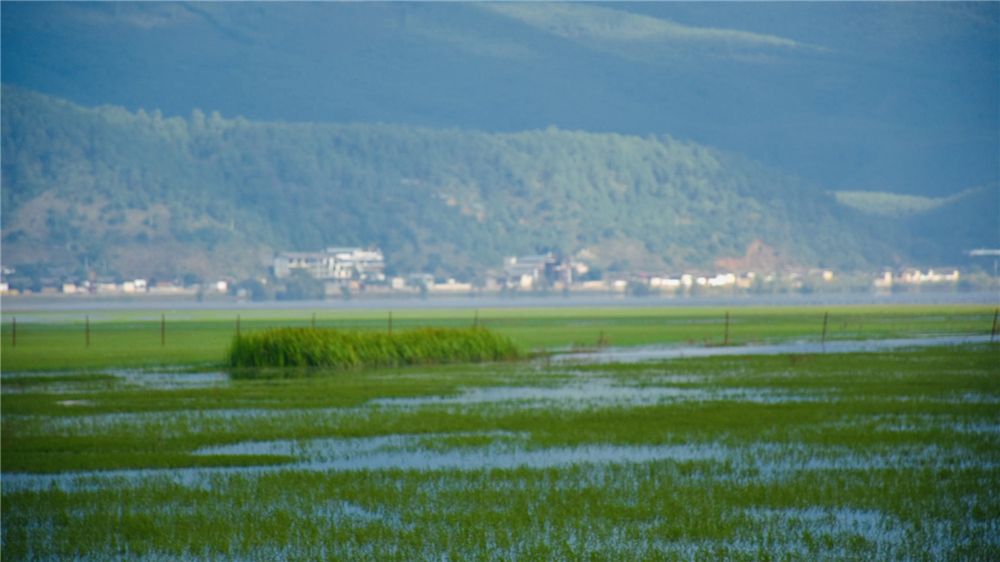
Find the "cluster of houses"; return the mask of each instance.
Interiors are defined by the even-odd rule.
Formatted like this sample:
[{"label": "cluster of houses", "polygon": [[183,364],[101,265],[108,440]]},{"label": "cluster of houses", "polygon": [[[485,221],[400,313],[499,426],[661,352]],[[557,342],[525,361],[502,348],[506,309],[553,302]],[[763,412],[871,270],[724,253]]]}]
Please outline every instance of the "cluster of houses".
[{"label": "cluster of houses", "polygon": [[304,272],[314,279],[325,282],[328,286],[361,289],[376,292],[388,290],[405,292],[438,293],[455,293],[470,292],[479,289],[488,291],[505,289],[538,290],[544,288],[563,289],[573,285],[574,276],[587,272],[585,265],[558,258],[553,254],[546,254],[506,258],[502,274],[491,276],[478,285],[453,279],[439,281],[430,273],[416,273],[388,278],[385,273],[385,262],[383,253],[376,248],[334,247],[314,252],[281,252],[274,258],[273,265],[274,276],[278,281],[290,279],[297,271]]},{"label": "cluster of houses", "polygon": [[[665,275],[652,273],[627,273],[592,276],[588,264],[551,253],[509,257],[504,260],[502,266],[474,283],[452,279],[440,280],[425,272],[387,278],[384,254],[377,248],[331,247],[316,252],[281,252],[273,259],[273,282],[280,287],[302,274],[324,283],[324,294],[329,297],[359,291],[375,294],[463,294],[482,293],[568,291],[583,293],[689,294],[703,290],[751,290],[765,286],[780,286],[793,289],[834,282],[834,272],[830,270],[812,270],[794,273],[730,273]],[[43,287],[41,294],[104,295],[204,296],[211,294],[245,296],[227,280],[186,285],[167,281],[149,282],[143,278],[124,281],[88,281]],[[961,276],[957,269],[920,271],[915,269],[883,272],[874,279],[873,286],[876,291],[925,284],[957,284]],[[0,294],[14,294],[7,283],[0,281]]]},{"label": "cluster of houses", "polygon": [[[454,294],[458,293],[519,291],[524,292],[567,291],[582,293],[626,293],[631,292],[673,294],[687,294],[702,290],[726,290],[749,291],[757,287],[778,285],[791,289],[800,289],[807,285],[815,287],[836,281],[833,270],[818,269],[786,273],[685,273],[674,275],[635,272],[605,275],[597,279],[588,278],[589,266],[585,263],[551,253],[509,257],[504,259],[502,266],[474,284],[453,279],[439,280],[427,273],[414,273],[404,276],[386,277],[384,256],[378,249],[346,248],[329,248],[319,252],[283,252],[274,259],[274,275],[279,281],[290,277],[296,269],[304,271],[314,278],[328,283],[327,295],[334,295],[333,287],[344,287],[372,292]],[[960,279],[957,269],[944,273],[929,270],[925,273],[910,268],[899,273],[886,273],[874,280],[874,288],[879,289],[894,284],[955,283]]]},{"label": "cluster of houses", "polygon": [[956,283],[960,280],[960,273],[958,269],[951,269],[944,271],[929,269],[925,272],[915,269],[905,269],[897,274],[891,271],[886,271],[874,281],[874,286],[878,289],[890,289],[895,286],[909,286],[929,284]]},{"label": "cluster of houses", "polygon": [[[130,296],[196,296],[210,294],[224,295],[229,293],[230,285],[228,281],[218,281],[210,283],[184,284],[171,281],[158,281],[150,283],[147,279],[134,279],[122,282],[108,280],[73,282],[66,282],[59,285],[43,286],[38,294],[45,295],[54,295],[58,294],[69,295]],[[17,290],[12,290],[7,282],[0,282],[0,293],[7,294],[18,294]]]}]

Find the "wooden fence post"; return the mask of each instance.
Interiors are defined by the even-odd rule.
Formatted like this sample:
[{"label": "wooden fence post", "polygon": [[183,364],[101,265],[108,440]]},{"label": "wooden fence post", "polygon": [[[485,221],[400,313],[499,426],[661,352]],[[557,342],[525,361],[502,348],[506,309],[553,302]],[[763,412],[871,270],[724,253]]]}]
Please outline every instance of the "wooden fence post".
[{"label": "wooden fence post", "polygon": [[991,343],[993,342],[998,332],[998,328],[1000,328],[998,325],[998,316],[1000,316],[1000,308],[995,309],[995,311],[991,331]]},{"label": "wooden fence post", "polygon": [[828,320],[829,313],[828,311],[824,313],[823,326],[822,325],[821,345],[825,347],[825,341],[827,336]]},{"label": "wooden fence post", "polygon": [[729,343],[730,317],[730,313],[727,311],[725,314],[725,325],[724,340],[723,345],[728,347]]}]

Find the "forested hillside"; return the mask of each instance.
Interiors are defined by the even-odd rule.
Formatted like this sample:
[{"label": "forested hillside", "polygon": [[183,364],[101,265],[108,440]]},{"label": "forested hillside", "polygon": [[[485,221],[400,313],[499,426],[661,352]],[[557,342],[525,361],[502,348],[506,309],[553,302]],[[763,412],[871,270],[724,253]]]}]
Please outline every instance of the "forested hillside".
[{"label": "forested hillside", "polygon": [[741,154],[833,190],[873,190],[944,198],[971,186],[997,181],[1000,31],[1000,4],[993,2],[690,2],[537,3],[493,2],[3,2],[1,6],[3,82],[89,106],[112,104],[133,110],[159,108],[168,116],[188,117],[195,107],[258,121],[387,123],[508,133],[549,127],[644,136],[664,134]]},{"label": "forested hillside", "polygon": [[87,269],[106,275],[164,277],[246,276],[263,273],[275,251],[316,249],[331,245],[380,245],[392,272],[424,271],[472,278],[499,264],[503,256],[547,250],[580,256],[607,270],[646,270],[714,267],[765,249],[768,267],[818,266],[851,269],[893,264],[914,257],[899,224],[837,204],[831,194],[743,158],[665,136],[639,137],[552,129],[505,134],[415,128],[410,126],[261,123],[194,112],[189,119],[163,117],[157,111],[132,113],[116,107],[87,108],[35,93],[5,86],[2,105],[3,265],[53,276],[83,275]]}]

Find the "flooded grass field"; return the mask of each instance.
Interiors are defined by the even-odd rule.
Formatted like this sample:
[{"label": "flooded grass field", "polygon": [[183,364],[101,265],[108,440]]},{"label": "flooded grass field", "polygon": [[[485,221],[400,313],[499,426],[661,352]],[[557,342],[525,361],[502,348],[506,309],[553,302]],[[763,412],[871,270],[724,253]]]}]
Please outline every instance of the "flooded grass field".
[{"label": "flooded grass field", "polygon": [[625,362],[546,358],[511,364],[460,365],[333,373],[314,372],[295,378],[232,379],[224,371],[120,370],[3,373],[2,554],[4,560],[333,559],[341,560],[736,559],[847,559],[980,560],[1000,558],[1000,346],[979,340],[825,353],[805,346],[763,355],[720,355]]}]

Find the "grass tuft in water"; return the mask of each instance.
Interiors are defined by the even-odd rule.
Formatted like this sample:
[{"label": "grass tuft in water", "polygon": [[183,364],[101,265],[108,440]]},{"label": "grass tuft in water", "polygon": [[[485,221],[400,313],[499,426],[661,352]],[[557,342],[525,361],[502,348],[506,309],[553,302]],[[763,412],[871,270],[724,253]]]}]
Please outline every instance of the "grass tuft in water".
[{"label": "grass tuft in water", "polygon": [[507,337],[483,328],[458,329],[428,328],[415,329],[395,334],[385,334],[369,332],[351,332],[329,329],[299,328],[282,328],[234,337],[229,353],[228,365],[237,368],[262,367],[320,367],[338,370],[351,370],[369,368],[513,360],[523,355],[520,349]]}]

